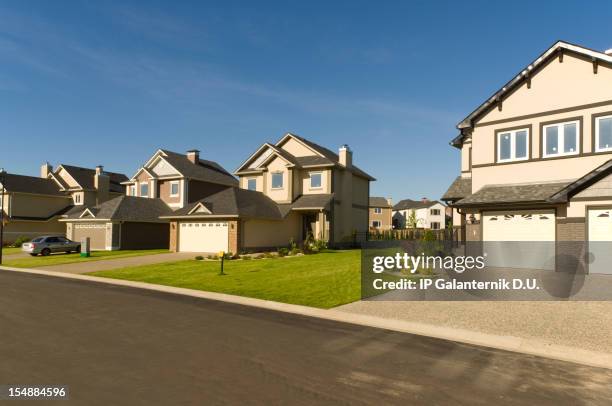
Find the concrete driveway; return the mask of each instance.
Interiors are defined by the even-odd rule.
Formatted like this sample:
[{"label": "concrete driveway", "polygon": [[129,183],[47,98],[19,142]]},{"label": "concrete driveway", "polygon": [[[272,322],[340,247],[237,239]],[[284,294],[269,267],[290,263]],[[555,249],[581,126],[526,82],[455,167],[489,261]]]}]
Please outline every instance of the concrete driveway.
[{"label": "concrete driveway", "polygon": [[192,259],[199,254],[195,253],[164,253],[122,258],[108,259],[94,261],[66,264],[38,267],[36,268],[46,271],[50,271],[80,274],[91,272],[143,265],[147,265],[168,262]]}]

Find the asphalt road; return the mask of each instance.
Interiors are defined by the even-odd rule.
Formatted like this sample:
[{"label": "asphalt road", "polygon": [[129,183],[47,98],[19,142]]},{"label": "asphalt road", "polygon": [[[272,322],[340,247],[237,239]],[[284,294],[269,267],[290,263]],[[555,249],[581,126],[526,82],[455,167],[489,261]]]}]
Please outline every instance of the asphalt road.
[{"label": "asphalt road", "polygon": [[[612,398],[612,371],[423,337],[281,313],[224,303],[109,285],[0,271],[0,384],[67,384],[70,388],[70,400],[53,404],[108,405],[322,404],[485,405],[609,405]],[[46,402],[32,401],[36,406]]]}]

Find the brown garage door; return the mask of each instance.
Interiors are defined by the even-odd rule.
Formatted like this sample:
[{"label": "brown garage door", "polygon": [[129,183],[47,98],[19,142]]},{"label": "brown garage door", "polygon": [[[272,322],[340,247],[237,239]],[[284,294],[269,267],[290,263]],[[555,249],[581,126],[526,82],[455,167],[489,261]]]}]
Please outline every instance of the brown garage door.
[{"label": "brown garage door", "polygon": [[90,239],[91,249],[100,250],[106,250],[106,224],[94,223],[79,223],[73,225],[73,241],[81,242],[84,238],[89,237]]}]

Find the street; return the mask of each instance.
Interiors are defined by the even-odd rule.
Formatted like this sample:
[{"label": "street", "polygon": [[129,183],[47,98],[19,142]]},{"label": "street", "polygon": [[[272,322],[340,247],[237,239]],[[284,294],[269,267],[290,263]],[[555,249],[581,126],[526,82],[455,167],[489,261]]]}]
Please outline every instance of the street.
[{"label": "street", "polygon": [[39,385],[69,385],[71,400],[62,403],[84,405],[127,405],[150,404],[168,405],[249,404],[374,404],[559,405],[605,405],[612,399],[612,371],[486,348],[213,301],[130,288],[0,270],[0,384]]}]

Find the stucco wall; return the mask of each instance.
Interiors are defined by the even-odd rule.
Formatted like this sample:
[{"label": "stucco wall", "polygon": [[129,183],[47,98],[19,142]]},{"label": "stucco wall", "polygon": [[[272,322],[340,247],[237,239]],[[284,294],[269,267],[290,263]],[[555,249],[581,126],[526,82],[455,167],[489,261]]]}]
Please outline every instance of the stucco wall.
[{"label": "stucco wall", "polygon": [[4,227],[4,239],[5,243],[11,243],[20,237],[25,237],[31,239],[38,236],[47,235],[65,235],[66,231],[66,227],[64,223],[59,223],[57,217],[48,221],[18,221],[12,220]]},{"label": "stucco wall", "polygon": [[241,223],[242,231],[241,236],[243,249],[251,249],[259,247],[280,247],[287,246],[292,237],[296,243],[301,242],[301,235],[302,227],[301,216],[296,213],[291,213],[285,219],[281,221],[263,220],[259,219],[243,220]]},{"label": "stucco wall", "polygon": [[[292,179],[290,176],[290,171],[286,166],[286,162],[283,160],[277,157],[270,162],[265,173],[266,181],[266,189],[265,194],[269,196],[273,200],[280,202],[291,202],[291,185]],[[278,189],[272,189],[272,174],[278,172],[283,173],[283,187]]]},{"label": "stucco wall", "polygon": [[8,208],[8,215],[13,216],[44,217],[46,218],[71,205],[73,201],[68,197],[60,197],[30,194],[13,193],[4,196],[10,206]]}]

